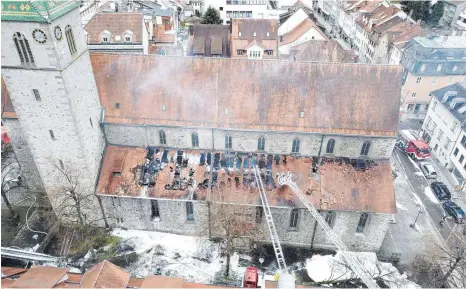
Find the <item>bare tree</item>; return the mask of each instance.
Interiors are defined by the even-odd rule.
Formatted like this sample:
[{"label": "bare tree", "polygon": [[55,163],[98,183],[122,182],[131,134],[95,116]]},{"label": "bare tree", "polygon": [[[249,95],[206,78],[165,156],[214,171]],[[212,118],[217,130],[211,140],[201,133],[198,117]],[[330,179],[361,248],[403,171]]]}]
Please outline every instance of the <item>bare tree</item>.
[{"label": "bare tree", "polygon": [[211,207],[212,211],[211,228],[213,237],[221,241],[221,254],[226,257],[226,266],[224,276],[228,277],[230,273],[230,264],[231,256],[238,249],[247,247],[248,243],[259,240],[263,235],[262,224],[256,224],[256,221],[254,207],[233,204],[213,203]]},{"label": "bare tree", "polygon": [[25,183],[20,174],[20,168],[18,163],[12,146],[9,144],[3,147],[1,157],[1,195],[4,202],[15,220],[19,216],[11,204],[8,198],[8,194],[12,192],[16,191],[21,188],[26,188]]},{"label": "bare tree", "polygon": [[91,186],[87,185],[89,182],[83,178],[86,178],[72,168],[71,165],[60,162],[50,161],[56,174],[57,180],[57,184],[51,192],[50,200],[54,206],[54,210],[58,218],[66,223],[82,225],[92,225],[103,220],[107,224],[105,217],[102,211],[102,217],[95,217],[100,215],[95,213],[98,202],[98,197],[94,194]]}]

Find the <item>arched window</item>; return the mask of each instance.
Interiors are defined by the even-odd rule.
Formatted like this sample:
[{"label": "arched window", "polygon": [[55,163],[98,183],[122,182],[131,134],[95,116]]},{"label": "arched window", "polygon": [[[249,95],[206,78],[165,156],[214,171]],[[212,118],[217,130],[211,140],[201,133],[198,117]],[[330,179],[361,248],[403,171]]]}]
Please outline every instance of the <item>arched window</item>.
[{"label": "arched window", "polygon": [[35,65],[34,60],[34,58],[31,51],[28,40],[26,39],[24,35],[19,32],[15,32],[13,36],[13,39],[22,65],[29,65],[33,66]]},{"label": "arched window", "polygon": [[368,222],[368,217],[369,217],[367,213],[362,213],[360,217],[360,219],[358,223],[357,229],[357,233],[363,233],[366,226]]},{"label": "arched window", "polygon": [[330,139],[327,144],[326,153],[329,154],[333,154],[334,150],[335,141],[334,139]]},{"label": "arched window", "polygon": [[361,151],[361,156],[367,156],[370,148],[370,141],[365,141],[363,144]]},{"label": "arched window", "polygon": [[71,55],[75,55],[77,52],[76,44],[75,42],[74,35],[72,29],[70,25],[67,25],[65,28],[65,34],[69,48]]},{"label": "arched window", "polygon": [[199,141],[198,134],[194,132],[193,134],[192,132],[192,146],[195,147],[199,147]]},{"label": "arched window", "polygon": [[231,149],[232,147],[232,139],[230,135],[225,135],[225,149]]},{"label": "arched window", "polygon": [[161,145],[166,145],[166,136],[164,131],[162,130],[160,130],[159,133],[159,140]]},{"label": "arched window", "polygon": [[262,136],[258,138],[258,150],[260,151],[264,151],[265,149],[265,138]]},{"label": "arched window", "polygon": [[292,147],[292,153],[299,153],[300,147],[300,140],[297,138],[293,140]]},{"label": "arched window", "polygon": [[330,211],[326,213],[325,219],[326,223],[332,228],[334,223],[335,217],[335,212],[331,211]]}]

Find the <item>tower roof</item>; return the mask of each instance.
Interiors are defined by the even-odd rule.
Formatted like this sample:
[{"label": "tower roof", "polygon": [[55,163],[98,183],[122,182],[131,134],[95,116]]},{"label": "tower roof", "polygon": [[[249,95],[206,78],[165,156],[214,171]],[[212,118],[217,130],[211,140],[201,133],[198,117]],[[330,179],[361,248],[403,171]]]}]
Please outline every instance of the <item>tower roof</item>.
[{"label": "tower roof", "polygon": [[62,16],[76,8],[80,5],[79,1],[25,1],[1,1],[1,21],[11,21],[34,22],[48,23]]}]

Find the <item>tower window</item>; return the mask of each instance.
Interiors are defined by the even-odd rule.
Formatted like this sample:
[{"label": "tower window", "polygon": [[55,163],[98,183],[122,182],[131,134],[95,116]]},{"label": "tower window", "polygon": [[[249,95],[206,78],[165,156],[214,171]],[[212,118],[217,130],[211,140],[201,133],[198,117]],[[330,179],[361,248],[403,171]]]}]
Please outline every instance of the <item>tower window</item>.
[{"label": "tower window", "polygon": [[55,137],[53,130],[49,130],[49,133],[52,140],[56,140]]},{"label": "tower window", "polygon": [[37,89],[33,89],[33,92],[36,99],[36,101],[41,101],[41,98],[38,90]]},{"label": "tower window", "polygon": [[260,151],[264,151],[265,149],[265,138],[262,136],[258,138],[258,150]]},{"label": "tower window", "polygon": [[263,207],[261,206],[257,206],[256,209],[256,223],[259,224],[262,222],[263,214]]},{"label": "tower window", "polygon": [[334,149],[335,141],[334,139],[330,139],[327,144],[326,153],[331,154],[333,154]]},{"label": "tower window", "polygon": [[120,108],[120,103],[116,103],[115,108],[118,109]]},{"label": "tower window", "polygon": [[363,213],[362,215],[361,213],[360,219],[358,223],[357,229],[357,233],[363,233],[365,228],[366,228],[367,223],[368,219],[368,215],[367,213]]},{"label": "tower window", "polygon": [[13,37],[14,43],[22,65],[33,66],[35,65],[34,60],[34,58],[32,54],[28,40],[24,37],[24,35],[19,32],[15,32]]},{"label": "tower window", "polygon": [[160,130],[159,133],[159,140],[161,145],[166,145],[166,136],[164,131],[162,130]]},{"label": "tower window", "polygon": [[192,135],[192,146],[195,147],[199,147],[199,139],[198,134],[194,132]]},{"label": "tower window", "polygon": [[231,149],[232,147],[232,137],[229,135],[225,135],[225,149]]},{"label": "tower window", "polygon": [[334,223],[335,217],[335,212],[331,211],[328,211],[326,215],[325,220],[328,225],[328,226],[332,228]]},{"label": "tower window", "polygon": [[300,147],[300,140],[297,138],[293,140],[292,147],[292,153],[299,153]]},{"label": "tower window", "polygon": [[65,28],[65,34],[68,44],[71,55],[75,55],[77,52],[76,44],[75,42],[74,35],[72,29],[70,25],[67,25]]}]

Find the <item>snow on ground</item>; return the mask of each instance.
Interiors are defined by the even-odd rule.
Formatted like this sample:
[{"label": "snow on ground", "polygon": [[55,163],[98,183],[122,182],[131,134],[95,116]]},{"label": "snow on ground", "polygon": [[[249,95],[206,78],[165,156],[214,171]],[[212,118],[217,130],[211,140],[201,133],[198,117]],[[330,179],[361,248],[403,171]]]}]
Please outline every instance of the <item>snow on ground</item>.
[{"label": "snow on ground", "polygon": [[396,207],[401,210],[409,210],[401,204],[402,203],[396,202]]},{"label": "snow on ground", "polygon": [[414,174],[418,176],[422,176],[423,178],[424,174],[421,172],[415,172]]},{"label": "snow on ground", "polygon": [[[335,256],[329,255],[315,255],[311,258],[306,260],[306,267],[308,275],[316,282],[331,280],[342,280],[355,277],[354,273],[347,267],[343,256],[339,250]],[[380,276],[390,288],[421,288],[420,286],[408,280],[406,274],[400,274],[398,270],[390,263],[385,263],[378,261],[375,253],[371,252],[348,252],[354,255],[363,265],[366,271],[374,277]]]},{"label": "snow on ground", "polygon": [[439,202],[437,198],[435,196],[432,190],[429,186],[427,186],[424,191],[425,195],[428,197],[431,202],[435,204],[439,204]]},{"label": "snow on ground", "polygon": [[[162,274],[163,275],[183,277],[188,282],[194,282],[207,284],[213,282],[215,273],[223,269],[224,262],[224,258],[220,257],[218,245],[204,238],[165,233],[144,231],[115,229],[112,234],[119,237],[121,242],[133,247],[138,255],[138,260],[125,268],[129,271],[136,277],[142,277],[155,274],[159,266]],[[238,265],[239,256],[236,254],[231,257],[230,267],[238,276],[242,276],[246,268]]]}]

